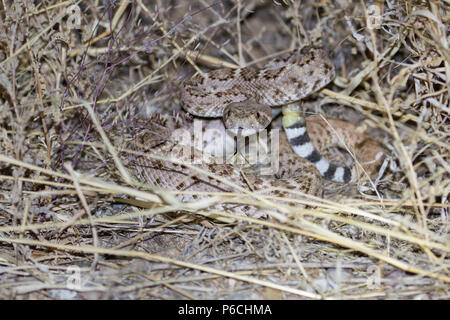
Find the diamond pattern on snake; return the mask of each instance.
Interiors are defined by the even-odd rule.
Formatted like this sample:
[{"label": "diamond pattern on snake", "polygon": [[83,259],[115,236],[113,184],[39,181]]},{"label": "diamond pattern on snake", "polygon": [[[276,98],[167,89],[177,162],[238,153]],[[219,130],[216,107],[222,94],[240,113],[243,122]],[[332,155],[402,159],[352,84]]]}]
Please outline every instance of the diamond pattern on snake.
[{"label": "diamond pattern on snake", "polygon": [[[218,69],[202,75],[198,74],[185,82],[180,93],[180,99],[183,109],[196,118],[182,116],[176,121],[170,118],[159,122],[154,119],[137,127],[133,143],[134,149],[158,156],[164,155],[173,158],[174,162],[143,156],[136,157],[132,166],[140,179],[154,186],[184,191],[179,197],[183,201],[190,201],[202,198],[202,194],[210,192],[240,192],[250,190],[265,195],[298,198],[296,191],[318,196],[322,194],[322,177],[341,183],[348,183],[358,178],[354,167],[341,167],[331,163],[320,153],[332,146],[343,147],[342,141],[353,151],[367,173],[374,174],[381,163],[383,152],[378,143],[363,133],[358,133],[352,124],[336,119],[323,119],[318,116],[304,118],[300,105],[295,103],[326,86],[335,76],[334,65],[325,50],[311,47],[306,48],[281,56],[269,62],[264,68]],[[278,170],[271,175],[254,174],[259,165],[243,166],[221,161],[231,155],[223,155],[223,150],[233,150],[232,155],[239,155],[246,157],[249,153],[238,148],[236,153],[235,137],[252,136],[265,129],[272,122],[272,109],[281,107],[283,114],[282,122],[284,130],[279,135],[278,153],[279,163]],[[197,153],[203,156],[197,165],[201,172],[182,163],[192,163]],[[236,205],[239,214],[255,214],[249,207]],[[204,132],[217,132],[205,135],[199,140],[196,136],[196,126]],[[230,204],[220,204],[229,208]]]}]

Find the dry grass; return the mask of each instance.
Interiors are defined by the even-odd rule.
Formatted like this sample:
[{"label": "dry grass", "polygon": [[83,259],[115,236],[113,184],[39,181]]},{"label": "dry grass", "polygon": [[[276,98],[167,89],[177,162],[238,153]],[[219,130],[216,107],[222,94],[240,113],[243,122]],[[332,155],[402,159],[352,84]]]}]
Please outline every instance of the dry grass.
[{"label": "dry grass", "polygon": [[[81,29],[71,28],[75,20],[71,1],[46,1],[36,5],[13,5],[13,1],[2,1],[0,14],[0,299],[58,298],[173,299],[299,299],[308,298],[385,299],[449,299],[449,195],[450,190],[449,95],[450,86],[449,1],[377,1],[381,20],[366,20],[372,8],[369,1],[136,1],[79,1]],[[306,103],[308,112],[328,114],[359,123],[386,147],[388,157],[378,177],[370,183],[346,186],[327,184],[324,199],[309,199],[317,206],[313,209],[291,208],[265,199],[267,208],[296,215],[297,219],[259,219],[240,217],[208,209],[212,202],[229,200],[233,195],[217,195],[210,201],[179,203],[170,191],[156,190],[137,184],[117,153],[126,147],[122,133],[149,112],[171,113],[180,109],[177,93],[182,82],[193,74],[222,66],[262,65],[268,58],[310,43],[330,49],[339,73],[333,83]],[[379,28],[368,28],[368,23],[379,21]]]}]

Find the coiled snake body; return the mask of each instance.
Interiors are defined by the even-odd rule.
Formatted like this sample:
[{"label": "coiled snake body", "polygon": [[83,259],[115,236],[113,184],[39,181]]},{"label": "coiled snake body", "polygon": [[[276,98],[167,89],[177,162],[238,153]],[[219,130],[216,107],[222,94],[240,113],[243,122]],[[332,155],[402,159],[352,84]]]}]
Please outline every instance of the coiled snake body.
[{"label": "coiled snake body", "polygon": [[[347,167],[339,167],[329,163],[327,159],[320,155],[323,150],[333,145],[342,146],[341,139],[359,157],[366,172],[373,174],[380,163],[380,146],[373,140],[364,134],[356,133],[354,126],[349,123],[335,119],[324,120],[317,116],[304,119],[298,106],[292,104],[327,85],[335,76],[335,67],[324,50],[310,47],[283,56],[271,61],[263,69],[249,68],[215,70],[203,75],[196,75],[186,82],[181,90],[180,99],[183,108],[192,115],[209,118],[223,118],[223,122],[227,128],[248,135],[265,128],[272,120],[272,107],[283,106],[283,125],[285,133],[280,134],[279,147],[279,170],[271,176],[248,174],[243,178],[241,170],[234,165],[218,163],[213,157],[206,157],[196,166],[221,178],[228,179],[239,187],[283,197],[292,196],[288,190],[295,190],[314,195],[320,195],[322,191],[322,176],[338,182],[346,183],[356,178],[355,170]],[[192,192],[183,194],[182,200],[193,200],[201,197],[196,193],[216,191],[232,191],[233,187],[208,175],[204,175],[182,164],[153,159],[149,157],[137,157],[135,169],[140,177],[149,183],[162,187]],[[174,127],[165,125],[166,137],[151,148],[149,142],[154,138],[155,131],[145,127],[136,134],[134,142],[140,148],[157,155],[169,155],[178,161],[191,163],[196,148],[206,150],[208,144],[217,144],[217,140],[207,141],[180,148],[180,137],[173,136]],[[202,125],[206,128],[211,125],[223,132],[225,128],[220,120],[203,120]],[[179,127],[189,132],[188,136],[193,137],[193,121],[183,121]]]}]

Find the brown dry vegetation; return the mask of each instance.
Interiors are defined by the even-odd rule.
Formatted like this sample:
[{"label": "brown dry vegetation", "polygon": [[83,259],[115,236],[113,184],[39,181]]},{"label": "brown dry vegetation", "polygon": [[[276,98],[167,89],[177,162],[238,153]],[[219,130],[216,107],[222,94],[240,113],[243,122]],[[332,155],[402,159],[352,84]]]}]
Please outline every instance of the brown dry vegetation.
[{"label": "brown dry vegetation", "polygon": [[[58,298],[183,299],[302,299],[306,298],[387,299],[448,299],[450,279],[448,197],[450,191],[449,130],[450,55],[449,46],[450,1],[375,1],[381,16],[379,20],[371,20],[372,1],[247,0],[221,1],[45,1],[1,1],[0,8],[0,299]],[[263,65],[269,58],[307,44],[321,45],[331,52],[339,75],[326,89],[307,100],[307,112],[327,114],[357,123],[383,144],[388,156],[376,180],[345,186],[327,183],[324,199],[313,199],[314,209],[287,208],[293,219],[228,217],[226,212],[211,212],[205,202],[193,208],[146,186],[136,184],[116,154],[125,147],[122,132],[150,113],[169,113],[180,110],[178,94],[181,83],[200,70],[204,72],[222,66]],[[73,272],[80,274],[81,286],[69,289],[67,285]],[[77,10],[68,8],[77,3],[81,25],[76,27]],[[378,28],[367,28],[372,21],[381,23]],[[117,198],[128,199],[128,203],[119,202]]]}]

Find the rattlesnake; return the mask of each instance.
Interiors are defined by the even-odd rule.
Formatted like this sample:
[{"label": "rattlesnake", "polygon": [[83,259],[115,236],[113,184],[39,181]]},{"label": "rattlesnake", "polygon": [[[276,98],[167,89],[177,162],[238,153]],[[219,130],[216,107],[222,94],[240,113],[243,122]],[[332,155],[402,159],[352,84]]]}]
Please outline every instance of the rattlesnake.
[{"label": "rattlesnake", "polygon": [[[244,129],[243,134],[250,134],[256,129],[261,129],[270,122],[265,119],[271,119],[271,111],[270,107],[283,106],[283,126],[294,151],[301,157],[305,158],[314,163],[324,177],[337,182],[346,183],[356,179],[356,173],[355,168],[339,167],[329,163],[327,159],[322,157],[311,141],[306,129],[306,123],[297,105],[289,105],[320,89],[329,83],[335,77],[335,68],[326,51],[308,46],[293,53],[289,53],[269,62],[263,69],[249,68],[215,70],[205,75],[196,75],[185,84],[181,92],[181,101],[185,110],[194,115],[205,117],[223,117],[227,128]],[[358,145],[358,153],[364,155],[368,152],[372,155],[372,149],[359,144],[367,138],[352,131],[347,136],[347,142],[354,146]],[[249,119],[245,114],[250,104],[256,111],[256,117]],[[324,142],[343,145],[338,140],[325,139]],[[373,167],[377,165],[379,159],[373,159],[374,163],[369,166],[369,171],[373,172]],[[330,137],[337,136],[324,131]],[[379,146],[376,151],[382,154]],[[326,147],[321,143],[319,149]],[[337,127],[344,125],[341,121]],[[376,144],[371,143],[371,147]]]},{"label": "rattlesnake", "polygon": [[[203,118],[201,125],[204,129],[213,128],[220,134],[213,140],[210,135],[203,140],[192,143],[195,138],[195,122],[191,119],[179,121],[171,121],[160,124],[153,120],[136,128],[132,146],[138,150],[159,156],[163,155],[175,160],[175,162],[143,156],[135,156],[132,166],[139,177],[151,185],[183,191],[182,200],[194,200],[199,198],[202,192],[236,191],[234,187],[254,190],[266,194],[284,197],[297,197],[288,190],[302,191],[307,194],[322,195],[322,176],[338,182],[348,182],[356,178],[355,170],[347,167],[338,167],[329,163],[320,153],[326,148],[336,144],[342,146],[341,140],[335,137],[342,137],[347,146],[363,159],[365,171],[373,174],[380,162],[381,147],[365,134],[357,133],[352,124],[336,119],[325,120],[317,116],[304,119],[298,106],[293,103],[322,88],[334,78],[335,72],[334,66],[324,50],[310,47],[292,53],[282,56],[268,63],[264,69],[248,68],[215,70],[203,75],[196,75],[184,84],[180,95],[181,105],[189,114]],[[279,169],[270,176],[255,174],[247,168],[243,170],[235,165],[218,162],[217,151],[222,149],[227,140],[224,124],[239,136],[252,134],[264,128],[272,121],[272,107],[283,106],[283,125],[285,132],[281,132],[279,138]],[[201,173],[182,163],[191,163],[198,151],[202,152],[202,160],[197,166],[217,177]],[[235,187],[223,182],[225,178],[233,183]],[[223,121],[206,119],[222,117]],[[182,129],[181,135],[174,129]],[[302,157],[297,156],[293,150]]]}]

